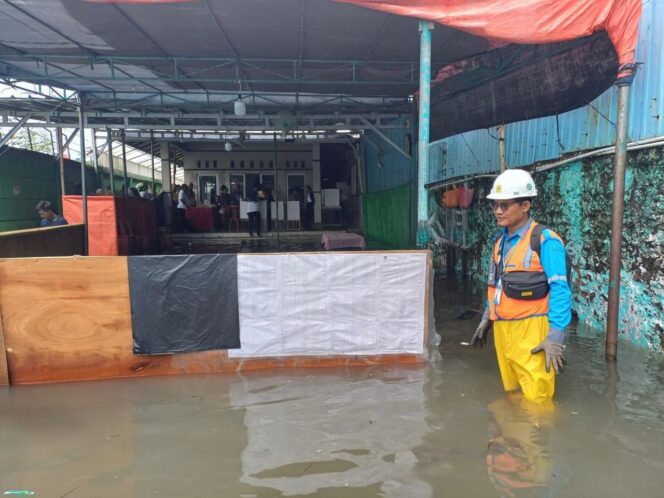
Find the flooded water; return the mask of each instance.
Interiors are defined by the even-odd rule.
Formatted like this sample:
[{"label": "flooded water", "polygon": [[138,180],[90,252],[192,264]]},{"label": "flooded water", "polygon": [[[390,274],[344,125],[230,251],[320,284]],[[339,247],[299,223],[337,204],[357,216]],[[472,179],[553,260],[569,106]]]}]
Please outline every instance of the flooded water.
[{"label": "flooded water", "polygon": [[203,240],[192,237],[189,242],[179,241],[168,253],[175,254],[248,253],[304,252],[322,251],[321,234],[304,234],[300,235],[286,234],[282,236],[273,235],[260,237],[250,237],[247,233],[244,237]]},{"label": "flooded water", "polygon": [[556,400],[550,405],[532,405],[502,391],[493,348],[478,351],[460,344],[471,336],[479,317],[464,318],[480,307],[481,297],[454,283],[436,281],[436,324],[443,337],[440,354],[428,366],[264,371],[245,374],[175,377],[15,387],[0,391],[0,490],[31,490],[42,497],[307,497],[482,497],[505,496],[560,497],[652,497],[664,495],[664,357],[620,344],[618,368],[608,368],[603,356],[603,338],[585,330],[570,334],[567,371],[558,379]]}]

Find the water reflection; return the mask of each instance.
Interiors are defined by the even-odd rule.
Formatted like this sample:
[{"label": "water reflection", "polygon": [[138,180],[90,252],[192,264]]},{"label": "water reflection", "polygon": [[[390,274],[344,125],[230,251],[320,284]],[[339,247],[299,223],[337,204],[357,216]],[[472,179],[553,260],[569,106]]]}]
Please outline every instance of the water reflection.
[{"label": "water reflection", "polygon": [[231,386],[231,404],[245,410],[244,422],[247,433],[247,446],[242,452],[242,482],[257,488],[271,488],[285,495],[305,495],[334,489],[348,496],[422,497],[432,496],[431,487],[415,475],[417,460],[412,448],[421,441],[426,432],[423,384],[427,369],[418,368],[397,371],[356,369],[341,373],[322,372],[305,376],[277,374],[261,379],[252,377]]},{"label": "water reflection", "polygon": [[493,436],[489,441],[486,459],[488,475],[500,495],[513,497],[524,492],[531,492],[548,487],[552,473],[553,462],[549,448],[555,408],[553,402],[533,403],[527,400],[520,394],[508,394],[487,406],[494,419]]}]

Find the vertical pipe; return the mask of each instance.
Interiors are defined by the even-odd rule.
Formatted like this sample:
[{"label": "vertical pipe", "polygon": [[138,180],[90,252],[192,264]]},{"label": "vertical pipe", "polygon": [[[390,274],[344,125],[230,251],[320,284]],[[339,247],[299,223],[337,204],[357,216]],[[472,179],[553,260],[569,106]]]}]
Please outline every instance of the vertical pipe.
[{"label": "vertical pipe", "polygon": [[500,171],[503,172],[507,169],[506,158],[506,154],[505,131],[505,125],[500,125],[498,129],[499,133],[499,151],[500,167]]},{"label": "vertical pipe", "polygon": [[176,180],[177,166],[175,162],[175,153],[173,149],[169,147],[168,151],[169,163],[169,172],[172,164],[172,184],[174,185],[176,184]]},{"label": "vertical pipe", "polygon": [[107,148],[109,168],[110,190],[112,196],[116,195],[115,194],[115,180],[113,158],[112,137],[112,133],[110,129],[111,128],[107,128]]},{"label": "vertical pipe", "polygon": [[171,182],[169,159],[169,147],[167,142],[159,142],[159,149],[161,164],[161,177],[164,208],[164,226],[170,228],[172,221],[172,208],[173,202],[178,200],[172,197],[174,190],[174,186]]},{"label": "vertical pipe", "polygon": [[64,152],[62,132],[61,128],[56,128],[57,148],[58,146],[59,162],[60,183],[61,189],[61,195],[64,196],[66,195],[65,184],[64,161]]},{"label": "vertical pipe", "polygon": [[151,163],[152,189],[152,196],[155,197],[156,195],[155,171],[154,144],[154,137],[152,129],[150,132],[150,147]]},{"label": "vertical pipe", "polygon": [[418,151],[418,175],[417,246],[425,246],[429,240],[426,228],[426,222],[428,218],[428,195],[425,185],[428,179],[429,153],[430,109],[431,56],[431,32],[433,24],[427,21],[419,21],[420,37],[420,70],[419,93],[419,128]]},{"label": "vertical pipe", "polygon": [[97,148],[96,135],[96,129],[91,130],[92,134],[93,160],[95,174],[96,176],[96,182],[97,188],[102,187],[102,183],[99,170],[98,152]]},{"label": "vertical pipe", "polygon": [[[274,196],[276,203],[276,224],[278,245],[280,241],[279,212],[279,204],[278,181],[278,169],[277,165],[278,155],[278,146],[277,135],[275,132],[273,136],[274,152],[274,166],[273,170],[274,178]],[[284,215],[286,211],[284,208]]]},{"label": "vertical pipe", "polygon": [[123,171],[123,179],[124,183],[123,196],[126,198],[129,188],[128,184],[127,167],[126,153],[125,134],[124,130],[122,130],[121,139],[122,139],[121,146],[122,155]]},{"label": "vertical pipe", "polygon": [[81,184],[82,192],[81,190],[83,215],[85,248],[84,252],[87,256],[88,250],[88,221],[87,198],[86,180],[85,157],[85,129],[84,127],[85,123],[84,112],[82,106],[82,96],[79,94],[79,104],[78,108],[79,120],[79,132],[81,156],[80,160],[81,168]]},{"label": "vertical pipe", "polygon": [[606,348],[605,354],[607,361],[615,361],[617,357],[617,341],[619,310],[620,286],[621,252],[624,207],[625,173],[627,157],[627,138],[629,110],[629,99],[630,85],[618,86],[618,115],[616,129],[616,147],[614,163],[614,182],[609,272],[609,285],[607,323]]}]

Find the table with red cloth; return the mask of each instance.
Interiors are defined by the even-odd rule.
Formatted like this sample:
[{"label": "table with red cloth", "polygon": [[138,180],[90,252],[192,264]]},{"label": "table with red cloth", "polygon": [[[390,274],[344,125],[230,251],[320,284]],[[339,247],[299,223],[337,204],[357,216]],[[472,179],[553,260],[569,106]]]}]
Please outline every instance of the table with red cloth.
[{"label": "table with red cloth", "polygon": [[367,249],[364,237],[358,234],[340,231],[338,232],[323,232],[321,242],[326,250],[343,249],[348,249],[353,248],[363,250]]},{"label": "table with red cloth", "polygon": [[211,232],[215,230],[215,208],[207,206],[199,206],[195,207],[190,207],[186,209],[186,213],[185,215],[188,222],[195,231],[207,232]]}]

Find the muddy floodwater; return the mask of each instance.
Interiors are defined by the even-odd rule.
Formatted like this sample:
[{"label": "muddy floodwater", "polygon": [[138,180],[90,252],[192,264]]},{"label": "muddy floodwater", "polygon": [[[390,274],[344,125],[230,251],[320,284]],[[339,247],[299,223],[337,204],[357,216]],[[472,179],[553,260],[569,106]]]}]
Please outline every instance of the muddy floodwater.
[{"label": "muddy floodwater", "polygon": [[436,280],[436,325],[443,338],[439,351],[430,364],[419,367],[398,367],[262,371],[243,374],[153,378],[14,387],[0,390],[0,495],[6,490],[33,491],[37,497],[303,497],[482,497],[505,496],[562,497],[664,497],[664,355],[621,344],[615,369],[604,363],[602,334],[578,328],[568,338],[568,370],[558,378],[555,403],[535,406],[502,391],[493,348],[477,351],[460,343],[468,340],[477,323],[481,297],[459,283]]}]

